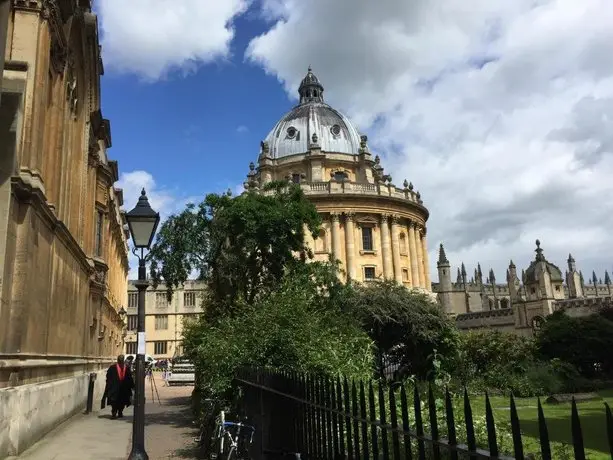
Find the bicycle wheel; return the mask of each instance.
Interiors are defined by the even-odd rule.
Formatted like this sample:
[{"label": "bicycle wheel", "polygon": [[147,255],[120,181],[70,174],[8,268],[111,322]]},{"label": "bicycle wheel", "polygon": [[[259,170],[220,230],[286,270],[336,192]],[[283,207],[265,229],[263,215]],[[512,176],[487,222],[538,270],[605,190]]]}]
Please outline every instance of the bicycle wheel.
[{"label": "bicycle wheel", "polygon": [[233,446],[228,453],[226,460],[237,460],[237,454],[236,447]]}]

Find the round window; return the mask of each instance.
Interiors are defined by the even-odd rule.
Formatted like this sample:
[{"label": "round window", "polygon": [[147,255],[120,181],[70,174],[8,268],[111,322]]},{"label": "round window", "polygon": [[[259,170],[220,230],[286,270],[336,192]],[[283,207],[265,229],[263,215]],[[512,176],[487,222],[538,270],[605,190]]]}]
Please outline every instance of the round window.
[{"label": "round window", "polygon": [[287,135],[289,138],[293,138],[296,136],[297,132],[296,128],[292,127],[289,127],[287,130]]},{"label": "round window", "polygon": [[336,124],[331,127],[331,133],[336,136],[340,135],[341,129],[339,125]]}]

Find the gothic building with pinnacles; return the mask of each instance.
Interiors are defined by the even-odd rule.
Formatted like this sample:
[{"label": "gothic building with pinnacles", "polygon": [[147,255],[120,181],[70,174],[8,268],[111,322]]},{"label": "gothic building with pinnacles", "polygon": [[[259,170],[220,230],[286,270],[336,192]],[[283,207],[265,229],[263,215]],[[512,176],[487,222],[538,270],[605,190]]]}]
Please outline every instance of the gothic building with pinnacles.
[{"label": "gothic building with pinnacles", "polygon": [[401,188],[395,186],[390,175],[385,173],[378,156],[372,155],[367,144],[367,137],[360,134],[346,117],[324,102],[324,87],[310,69],[299,86],[299,103],[279,120],[262,143],[257,165],[252,163],[244,185],[246,190],[259,190],[272,181],[288,179],[298,184],[313,203],[322,217],[323,224],[319,235],[314,239],[307,235],[307,242],[313,251],[317,260],[327,260],[331,255],[341,262],[344,280],[367,281],[377,279],[393,279],[405,286],[431,292],[431,286],[426,238],[426,224],[429,214],[418,191],[405,179]]},{"label": "gothic building with pinnacles", "polygon": [[537,239],[535,258],[528,267],[519,274],[515,265],[511,259],[506,275],[506,283],[498,283],[492,269],[484,280],[480,263],[469,279],[464,263],[458,268],[455,282],[452,281],[452,268],[441,243],[437,265],[439,281],[431,286],[444,310],[455,317],[456,325],[462,330],[490,328],[527,335],[532,335],[546,316],[558,310],[562,310],[567,314],[573,316],[585,316],[607,306],[611,306],[612,285],[609,273],[605,270],[604,279],[599,279],[594,271],[588,284],[586,286],[582,272],[577,270],[575,259],[569,254],[565,275],[558,266],[547,260]]}]

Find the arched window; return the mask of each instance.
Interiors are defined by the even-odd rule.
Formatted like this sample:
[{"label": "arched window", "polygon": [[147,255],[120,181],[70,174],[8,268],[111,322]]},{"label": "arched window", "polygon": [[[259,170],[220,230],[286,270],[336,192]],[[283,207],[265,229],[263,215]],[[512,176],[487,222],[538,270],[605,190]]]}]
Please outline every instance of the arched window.
[{"label": "arched window", "polygon": [[334,180],[339,181],[343,181],[348,179],[348,176],[346,172],[342,171],[335,171],[333,175]]},{"label": "arched window", "polygon": [[399,238],[400,250],[400,254],[402,255],[406,255],[407,253],[407,241],[405,233],[401,233]]},{"label": "arched window", "polygon": [[502,298],[500,302],[501,309],[509,308],[509,300],[505,298]]},{"label": "arched window", "polygon": [[315,246],[314,248],[316,253],[320,253],[325,252],[327,251],[326,232],[324,229],[321,229],[318,236],[315,240]]}]

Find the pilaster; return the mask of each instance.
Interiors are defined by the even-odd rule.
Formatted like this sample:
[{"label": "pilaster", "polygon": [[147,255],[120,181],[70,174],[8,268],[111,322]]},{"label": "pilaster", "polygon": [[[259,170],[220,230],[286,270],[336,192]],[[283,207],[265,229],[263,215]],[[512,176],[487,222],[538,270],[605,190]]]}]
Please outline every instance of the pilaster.
[{"label": "pilaster", "polygon": [[389,220],[389,216],[385,214],[381,214],[381,244],[383,267],[383,271],[385,279],[393,279],[393,274],[392,255],[390,249],[390,237]]},{"label": "pilaster", "polygon": [[345,214],[345,233],[346,255],[347,281],[349,281],[356,278],[355,259],[355,229],[354,225],[355,213],[349,212]]},{"label": "pilaster", "polygon": [[422,227],[421,236],[422,251],[423,257],[425,288],[429,291],[431,291],[432,287],[431,283],[430,272],[429,256],[427,246],[427,241],[426,237],[427,231],[426,227]]},{"label": "pilaster", "polygon": [[332,250],[335,261],[341,261],[342,259],[341,255],[342,247],[341,249],[340,226],[340,214],[337,212],[330,213],[331,222],[332,244]]},{"label": "pilaster", "polygon": [[412,287],[420,287],[420,275],[418,262],[419,258],[417,250],[416,238],[416,234],[417,222],[410,222],[408,226],[409,230],[409,239],[410,259],[411,265],[412,283]]},{"label": "pilaster", "polygon": [[399,227],[399,215],[393,215],[392,218],[391,229],[392,251],[393,261],[394,277],[397,283],[402,283],[402,272],[400,264]]}]

